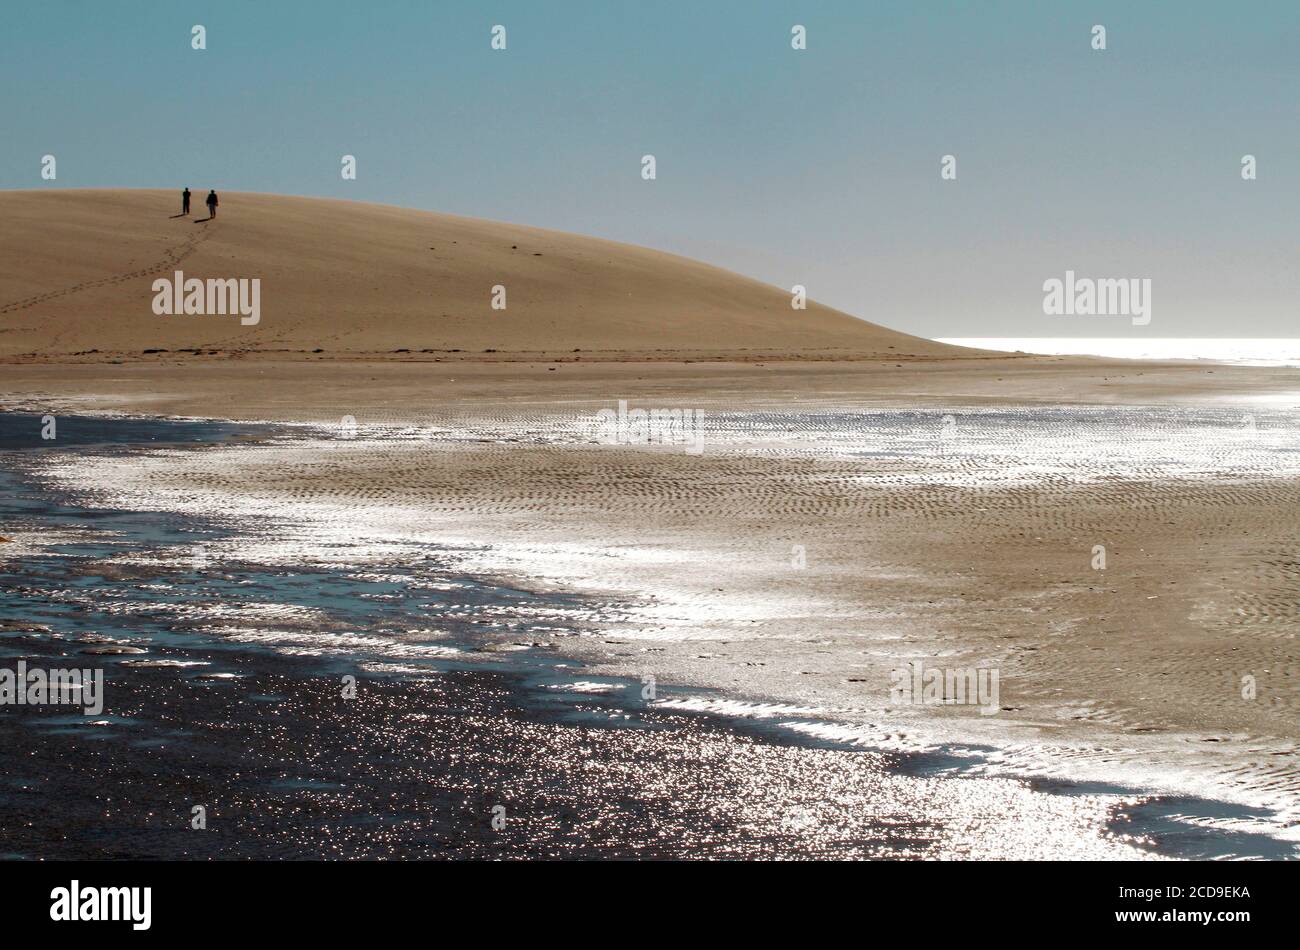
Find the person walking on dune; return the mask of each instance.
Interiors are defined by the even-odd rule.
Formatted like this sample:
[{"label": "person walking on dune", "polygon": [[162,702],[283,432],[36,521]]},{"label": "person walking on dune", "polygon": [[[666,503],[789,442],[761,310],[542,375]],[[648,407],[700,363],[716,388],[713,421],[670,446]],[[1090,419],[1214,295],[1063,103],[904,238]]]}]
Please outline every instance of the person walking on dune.
[{"label": "person walking on dune", "polygon": [[215,218],[217,215],[217,208],[219,200],[215,190],[210,190],[209,194],[206,199],[209,214],[209,218]]},{"label": "person walking on dune", "polygon": [[187,215],[190,213],[191,201],[191,193],[187,185],[182,194],[183,212],[182,210],[183,215]]}]

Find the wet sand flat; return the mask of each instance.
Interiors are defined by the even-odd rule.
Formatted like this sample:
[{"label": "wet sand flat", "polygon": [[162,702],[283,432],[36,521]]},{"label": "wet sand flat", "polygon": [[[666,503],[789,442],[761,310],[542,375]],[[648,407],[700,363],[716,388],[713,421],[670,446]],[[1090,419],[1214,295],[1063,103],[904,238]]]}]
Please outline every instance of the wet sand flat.
[{"label": "wet sand flat", "polygon": [[[355,701],[341,701],[331,680],[305,675],[302,661],[250,655],[242,663],[249,683],[200,683],[164,668],[114,672],[115,703],[126,721],[42,725],[40,711],[0,719],[0,736],[23,766],[6,774],[0,792],[9,820],[0,832],[0,848],[9,859],[356,859],[772,858],[1145,858],[1142,800],[1107,789],[1042,793],[1010,779],[953,779],[907,772],[888,756],[795,742],[715,719],[666,710],[641,710],[633,716],[598,698],[539,707],[515,674],[457,670],[433,677],[364,679]],[[206,828],[190,827],[194,805],[206,806]]]},{"label": "wet sand flat", "polygon": [[[601,675],[655,675],[662,683],[721,688],[729,698],[662,695],[683,710],[730,708],[757,719],[812,718],[808,731],[878,748],[986,744],[1000,750],[984,770],[1107,779],[1246,802],[1274,815],[1266,823],[1282,836],[1297,804],[1294,637],[1297,576],[1296,371],[1076,360],[1032,360],[1004,370],[945,364],[920,369],[881,364],[526,364],[237,364],[14,367],[6,399],[54,406],[316,422],[303,442],[177,454],[50,473],[70,486],[130,504],[193,504],[247,518],[273,511],[311,525],[288,556],[319,545],[434,540],[453,549],[465,570],[521,577],[558,589],[591,591],[629,605],[596,635],[567,639],[562,647]],[[898,707],[889,702],[889,670],[914,660],[949,666],[997,665],[1001,672],[1000,711],[986,718],[969,708]],[[671,445],[600,445],[587,422],[620,398],[637,405],[697,408],[709,422],[702,455]],[[340,437],[342,416],[355,418],[356,432]],[[1242,696],[1245,676],[1254,677],[1255,697]],[[1106,567],[1094,567],[1097,545],[1105,547]]]},{"label": "wet sand flat", "polygon": [[36,440],[37,416],[0,415],[0,478],[10,539],[0,560],[0,668],[92,668],[104,678],[103,706],[84,716],[76,705],[7,705],[0,722],[7,766],[0,793],[8,821],[0,831],[0,854],[9,859],[760,857],[1142,857],[1258,849],[1258,837],[1236,835],[1229,849],[1162,811],[1214,813],[1212,801],[1154,799],[1136,790],[955,774],[948,756],[864,750],[852,742],[803,734],[798,725],[821,726],[812,716],[779,722],[691,709],[681,701],[717,695],[664,683],[666,697],[647,693],[643,680],[598,675],[560,649],[565,640],[595,635],[621,608],[617,603],[493,583],[457,569],[455,553],[433,543],[379,545],[373,535],[357,535],[351,544],[321,543],[292,512],[244,519],[216,509],[94,507],[95,492],[66,492],[42,475],[60,462],[196,457],[225,444],[253,450],[277,430],[106,417],[66,417],[54,446]]}]

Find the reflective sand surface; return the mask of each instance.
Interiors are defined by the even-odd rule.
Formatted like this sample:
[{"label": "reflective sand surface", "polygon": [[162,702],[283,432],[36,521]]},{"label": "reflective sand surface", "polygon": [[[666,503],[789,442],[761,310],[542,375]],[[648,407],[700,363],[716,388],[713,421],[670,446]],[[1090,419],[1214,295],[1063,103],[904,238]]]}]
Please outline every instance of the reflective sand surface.
[{"label": "reflective sand surface", "polygon": [[[214,471],[295,485],[296,465],[352,464],[371,453],[428,466],[428,447],[502,437],[483,422],[480,427],[387,431],[347,443],[312,438],[140,454],[79,449],[11,454],[4,571],[7,654],[103,664],[110,670],[110,705],[99,721],[35,714],[2,719],[27,762],[6,797],[32,821],[4,850],[29,857],[130,854],[406,856],[418,855],[983,856],[1025,857],[1277,855],[1288,851],[1267,806],[1150,792],[1139,781],[1100,785],[1065,767],[1053,781],[1018,779],[1016,756],[1006,760],[958,721],[945,742],[920,750],[887,741],[897,728],[865,729],[840,704],[762,701],[674,682],[675,663],[641,653],[585,668],[569,656],[598,658],[600,644],[652,640],[665,650],[723,654],[728,666],[771,663],[771,641],[737,636],[737,604],[676,598],[670,586],[647,583],[648,601],[491,579],[490,566],[552,577],[568,569],[563,548],[528,551],[501,534],[467,549],[438,516],[418,515],[419,492],[371,478],[372,502],[291,496],[272,506],[211,480]],[[802,419],[722,417],[737,452],[788,452],[772,434],[781,431],[874,466],[921,452],[949,461],[930,478],[1013,477],[1004,466],[960,470],[974,448],[937,445],[907,413],[874,420],[866,437],[858,412]],[[513,422],[511,438],[564,443],[585,438],[581,419]],[[1005,415],[969,423],[967,439],[1014,454]],[[196,796],[221,803],[221,832],[196,841],[187,819]],[[710,609],[728,618],[727,642],[701,649],[688,630],[710,626]],[[670,549],[607,551],[621,565],[672,561]],[[1221,471],[1225,460],[1170,450],[1166,464]],[[1286,446],[1245,446],[1266,464],[1290,465]],[[1020,453],[1021,476],[1041,475],[1050,452]],[[145,650],[123,658],[81,652],[103,642]],[[356,700],[339,698],[345,675],[361,676]],[[1160,467],[1154,441],[1129,457]],[[55,807],[72,818],[67,834],[54,830]],[[1047,415],[1045,433],[1079,428]],[[857,475],[889,481],[901,476],[874,468]],[[658,670],[652,699],[639,673]],[[589,544],[576,560],[600,559],[600,545]],[[1200,421],[1214,444],[1224,423]]]}]

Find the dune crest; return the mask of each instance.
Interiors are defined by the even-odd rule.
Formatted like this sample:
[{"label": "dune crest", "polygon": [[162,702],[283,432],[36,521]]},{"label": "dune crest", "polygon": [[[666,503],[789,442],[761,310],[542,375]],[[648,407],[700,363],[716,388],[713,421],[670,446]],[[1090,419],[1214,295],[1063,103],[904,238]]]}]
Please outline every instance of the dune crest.
[{"label": "dune crest", "polygon": [[[179,190],[53,190],[0,192],[0,359],[130,359],[154,353],[213,356],[268,354],[284,357],[438,356],[504,359],[542,355],[589,359],[680,358],[939,358],[982,354],[885,329],[812,301],[795,311],[789,292],[700,262],[649,249],[544,229],[357,202],[223,191],[219,218],[205,223],[203,211],[179,217]],[[237,315],[156,314],[151,307],[156,279],[172,279],[179,270],[187,280],[260,279],[262,317],[255,326],[243,325]],[[505,309],[493,309],[494,288],[504,288]]]}]

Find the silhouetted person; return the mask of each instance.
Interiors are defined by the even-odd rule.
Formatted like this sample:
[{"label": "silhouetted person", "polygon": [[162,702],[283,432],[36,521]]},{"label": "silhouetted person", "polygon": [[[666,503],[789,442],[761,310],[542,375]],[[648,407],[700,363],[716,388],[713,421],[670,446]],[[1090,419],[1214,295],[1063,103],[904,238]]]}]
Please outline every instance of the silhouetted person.
[{"label": "silhouetted person", "polygon": [[187,215],[190,213],[191,201],[191,193],[187,185],[182,194],[183,210],[182,214]]},{"label": "silhouetted person", "polygon": [[219,200],[215,190],[210,190],[209,194],[206,199],[206,204],[208,209],[209,217],[214,218],[216,217]]}]

